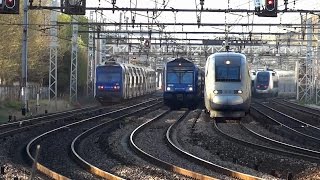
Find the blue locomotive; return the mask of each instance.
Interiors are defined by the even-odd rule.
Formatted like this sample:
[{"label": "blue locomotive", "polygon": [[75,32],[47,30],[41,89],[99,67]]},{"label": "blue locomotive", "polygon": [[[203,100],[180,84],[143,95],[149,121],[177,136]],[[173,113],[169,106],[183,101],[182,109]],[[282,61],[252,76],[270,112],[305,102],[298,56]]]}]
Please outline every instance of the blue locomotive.
[{"label": "blue locomotive", "polygon": [[154,92],[156,89],[156,75],[154,70],[150,68],[121,63],[110,61],[111,62],[106,62],[102,65],[97,66],[96,71],[95,93],[95,97],[101,104],[116,102],[148,94]]},{"label": "blue locomotive", "polygon": [[163,78],[164,76],[164,93],[163,91],[164,104],[168,106],[173,109],[177,109],[181,107],[195,108],[203,96],[204,80],[204,72],[197,66],[192,62],[186,59],[182,58],[177,58],[166,63],[164,69]]}]

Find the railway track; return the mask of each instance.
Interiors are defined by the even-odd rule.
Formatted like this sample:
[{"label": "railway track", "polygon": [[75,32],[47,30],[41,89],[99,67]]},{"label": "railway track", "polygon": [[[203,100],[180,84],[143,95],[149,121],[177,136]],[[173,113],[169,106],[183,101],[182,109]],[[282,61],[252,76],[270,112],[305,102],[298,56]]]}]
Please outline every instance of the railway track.
[{"label": "railway track", "polygon": [[273,124],[277,124],[277,127],[273,126],[277,129],[281,131],[285,130],[290,132],[294,134],[294,136],[298,136],[301,138],[306,139],[311,142],[313,142],[312,144],[316,146],[319,145],[320,139],[320,128],[307,123],[293,117],[282,112],[262,103],[256,102],[252,105],[252,109],[265,116],[270,122],[271,120]]},{"label": "railway track", "polygon": [[[146,159],[150,162],[156,163],[159,166],[168,170],[190,177],[197,179],[224,179],[230,177],[241,179],[262,179],[257,177],[247,174],[239,172],[235,170],[229,169],[203,159],[191,154],[184,150],[178,145],[174,143],[175,141],[173,137],[174,130],[183,119],[187,116],[188,112],[172,112],[167,112],[143,124],[139,127],[131,134],[130,139],[130,143],[132,148],[142,157]],[[137,140],[139,135],[145,131],[149,131],[158,128],[152,124],[162,120],[166,122],[166,119],[171,122],[166,131],[166,142],[163,143],[168,144],[171,149],[178,154],[178,158],[175,156],[168,158],[175,162],[167,162],[157,155],[153,155],[154,152],[150,152],[146,151],[141,147],[141,142],[136,142],[142,140]],[[161,147],[162,152],[161,156],[168,156],[168,154],[173,152],[167,152]],[[190,169],[197,169],[195,170],[190,170],[186,166],[180,164],[192,164],[196,164]],[[176,161],[182,157],[184,158],[185,163],[177,162]],[[203,168],[195,168],[199,166]],[[176,115],[169,115],[171,114],[178,114]],[[173,119],[169,117],[176,117]],[[158,143],[160,141],[154,140]],[[185,160],[188,158],[189,162]],[[150,145],[144,145],[145,147]],[[212,173],[208,173],[209,170]]]},{"label": "railway track", "polygon": [[27,153],[30,159],[34,162],[34,156],[35,148],[39,143],[41,146],[41,152],[42,156],[40,156],[36,168],[41,172],[52,178],[59,179],[66,179],[70,178],[75,179],[100,179],[88,173],[82,173],[80,168],[71,161],[68,155],[70,148],[70,144],[72,143],[72,139],[78,135],[101,123],[103,124],[107,122],[106,117],[115,119],[118,116],[125,116],[124,111],[131,111],[132,114],[142,108],[140,106],[145,106],[150,107],[146,104],[154,102],[156,104],[161,103],[155,99],[124,108],[112,111],[98,115],[88,118],[83,119],[78,121],[52,130],[42,134],[29,142],[26,148]]},{"label": "railway track", "polygon": [[320,113],[319,109],[316,109],[309,107],[304,106],[290,101],[284,100],[272,100],[274,101],[270,101],[275,104],[276,107],[280,107],[278,108],[281,109],[285,112],[290,112],[290,114],[294,114],[296,118],[301,120],[302,121],[317,127],[320,127]]},{"label": "railway track", "polygon": [[[225,131],[226,128],[223,129],[219,127],[218,123],[214,122],[214,129],[220,134],[226,138],[241,145],[244,145],[253,149],[256,149],[270,153],[275,153],[281,155],[286,156],[291,158],[292,157],[309,161],[314,162],[320,162],[320,152],[318,151],[312,150],[289,144],[270,138],[258,133],[247,125],[248,123],[241,122],[239,123],[233,123],[228,126],[228,131]],[[229,133],[231,132],[235,132],[238,131],[238,133]],[[239,133],[244,134],[240,136]],[[233,131],[229,129],[234,129]]]},{"label": "railway track", "polygon": [[89,115],[89,116],[97,112],[100,112],[107,109],[109,109],[101,107],[96,106],[92,107],[89,107],[77,109],[56,113],[35,117],[30,118],[8,123],[0,124],[0,137],[3,137],[16,134],[17,133],[21,133],[21,132],[29,130],[38,126],[42,126],[47,124],[54,123],[62,122],[70,120],[76,120],[80,117],[84,117],[85,115]]}]

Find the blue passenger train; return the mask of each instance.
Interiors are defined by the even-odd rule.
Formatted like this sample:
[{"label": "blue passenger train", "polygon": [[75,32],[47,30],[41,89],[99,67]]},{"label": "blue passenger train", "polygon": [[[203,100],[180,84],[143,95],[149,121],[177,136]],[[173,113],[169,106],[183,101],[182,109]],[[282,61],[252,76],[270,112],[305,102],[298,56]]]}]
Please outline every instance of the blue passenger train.
[{"label": "blue passenger train", "polygon": [[154,70],[146,67],[143,67],[111,61],[109,62],[105,62],[105,64],[97,66],[96,71],[95,93],[95,97],[99,102],[103,104],[107,103],[118,102],[154,92],[156,89],[156,75]]},{"label": "blue passenger train", "polygon": [[204,71],[192,62],[186,59],[182,58],[177,58],[166,63],[164,69],[164,76],[163,74],[164,79],[163,84],[164,82],[164,93],[163,91],[164,104],[168,106],[173,109],[177,109],[181,107],[194,108],[198,105],[199,101],[203,98],[204,78]]}]

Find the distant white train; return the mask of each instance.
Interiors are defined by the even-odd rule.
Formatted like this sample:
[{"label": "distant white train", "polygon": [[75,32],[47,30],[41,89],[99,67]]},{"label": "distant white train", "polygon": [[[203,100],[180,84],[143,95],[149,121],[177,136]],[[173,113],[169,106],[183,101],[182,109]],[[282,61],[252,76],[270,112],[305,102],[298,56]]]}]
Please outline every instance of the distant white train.
[{"label": "distant white train", "polygon": [[254,96],[259,97],[277,97],[279,92],[279,77],[278,73],[272,70],[266,70],[264,71],[259,71],[257,72],[254,84]]},{"label": "distant white train", "polygon": [[223,52],[221,53],[216,53],[208,57],[205,68],[205,81],[204,98],[206,109],[209,113],[211,117],[216,119],[221,118],[240,118],[245,116],[249,111],[251,100],[251,79],[247,62],[245,54],[230,52]]}]

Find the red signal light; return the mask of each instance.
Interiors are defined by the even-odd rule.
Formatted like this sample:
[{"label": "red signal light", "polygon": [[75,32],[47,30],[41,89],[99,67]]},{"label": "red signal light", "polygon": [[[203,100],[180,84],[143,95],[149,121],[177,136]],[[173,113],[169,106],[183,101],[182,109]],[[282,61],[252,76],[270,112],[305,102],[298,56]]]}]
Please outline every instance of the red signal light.
[{"label": "red signal light", "polygon": [[5,5],[6,7],[11,9],[15,7],[15,0],[5,0]]},{"label": "red signal light", "polygon": [[268,0],[264,1],[266,2],[266,9],[269,11],[276,11],[277,10],[276,7],[276,0]]}]

